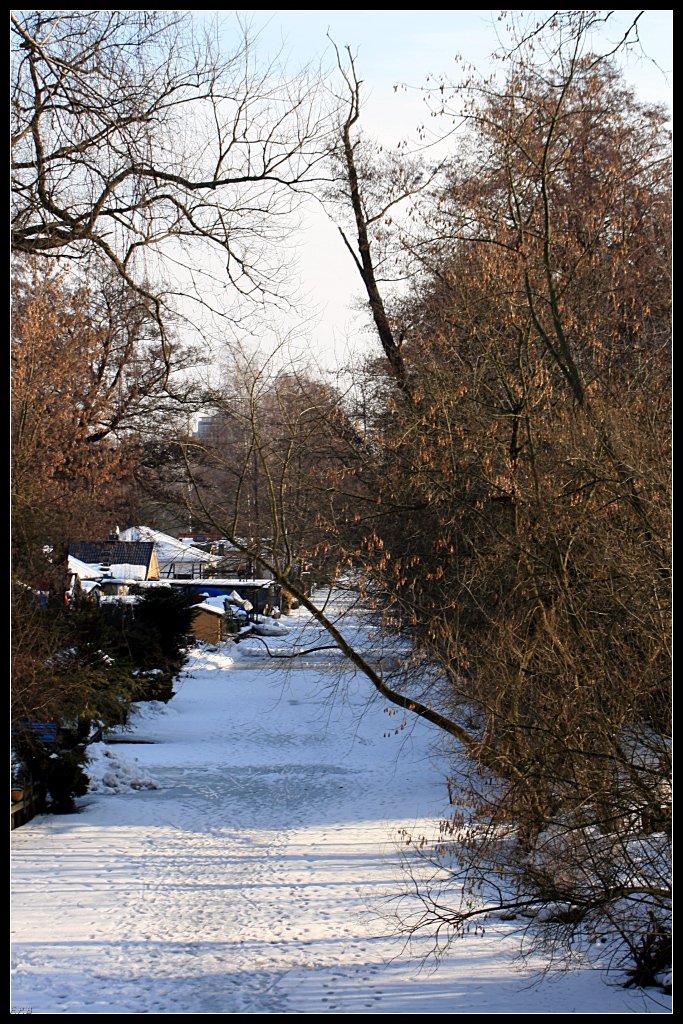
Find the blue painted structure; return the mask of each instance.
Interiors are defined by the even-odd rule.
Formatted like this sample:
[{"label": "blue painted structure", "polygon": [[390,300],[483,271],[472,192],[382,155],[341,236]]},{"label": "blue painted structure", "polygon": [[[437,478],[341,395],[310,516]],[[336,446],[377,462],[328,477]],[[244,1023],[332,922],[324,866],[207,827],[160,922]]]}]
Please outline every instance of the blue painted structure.
[{"label": "blue painted structure", "polygon": [[253,606],[254,614],[263,614],[265,607],[269,604],[270,608],[280,607],[281,586],[274,581],[268,580],[206,579],[192,580],[169,580],[164,582],[172,586],[177,587],[188,593],[199,593],[206,594],[210,597],[221,596],[226,596],[235,591],[240,597],[249,601]]}]

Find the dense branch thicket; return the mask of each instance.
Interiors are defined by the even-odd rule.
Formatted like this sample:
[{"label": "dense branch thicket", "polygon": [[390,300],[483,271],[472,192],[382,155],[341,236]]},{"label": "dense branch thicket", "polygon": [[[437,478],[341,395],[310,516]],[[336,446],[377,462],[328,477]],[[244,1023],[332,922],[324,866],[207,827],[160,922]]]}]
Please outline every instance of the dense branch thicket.
[{"label": "dense branch thicket", "polygon": [[[64,631],[56,620],[56,606],[64,597],[67,541],[107,533],[116,521],[125,521],[136,500],[135,488],[183,413],[186,421],[197,404],[187,375],[188,345],[177,343],[179,318],[193,326],[192,301],[216,316],[239,320],[242,298],[277,294],[280,279],[276,245],[291,225],[290,214],[322,156],[329,122],[314,75],[285,76],[278,66],[259,67],[246,33],[240,29],[227,56],[221,52],[217,26],[200,31],[190,11],[12,11],[11,142],[12,146],[11,241],[15,262],[12,331],[13,572],[20,589],[32,588],[26,611],[22,603],[14,636],[21,649],[15,661],[19,694],[31,693],[24,714],[58,715],[50,698],[41,703],[39,667]],[[61,705],[63,717],[79,699],[88,704],[88,672]],[[39,590],[52,592],[45,614],[33,615]],[[70,688],[66,671],[54,692]],[[43,668],[46,688],[53,673]]]},{"label": "dense branch thicket", "polygon": [[34,589],[17,584],[13,596],[13,682],[11,699],[13,750],[18,758],[19,783],[23,776],[44,787],[50,808],[57,812],[74,811],[74,798],[88,791],[83,769],[89,743],[102,737],[102,729],[127,722],[133,701],[169,700],[173,694],[173,681],[185,661],[187,637],[192,623],[194,597],[165,589],[144,591],[135,605],[95,604],[76,592],[67,606],[59,592],[38,594]]},{"label": "dense branch thicket", "polygon": [[74,798],[88,788],[83,768],[87,743],[105,727],[124,721],[135,699],[168,699],[183,658],[180,649],[189,628],[186,608],[178,620],[169,594],[148,598],[136,609],[99,606],[72,593],[67,604],[67,552],[70,541],[107,535],[116,520],[125,520],[135,506],[136,477],[140,471],[144,440],[170,415],[166,402],[168,375],[164,360],[150,351],[149,337],[155,325],[147,303],[119,278],[108,276],[86,288],[35,261],[17,263],[12,293],[12,571],[13,575],[12,666],[12,714],[13,748],[19,759],[19,775],[45,787],[52,810],[72,811]]},{"label": "dense branch thicket", "polygon": [[228,536],[240,538],[247,546],[268,555],[278,573],[287,576],[298,575],[303,561],[315,552],[320,569],[322,535],[315,525],[314,510],[318,505],[330,506],[328,473],[348,455],[344,442],[335,438],[343,399],[335,388],[293,368],[274,374],[270,365],[245,355],[230,361],[224,386],[209,391],[212,411],[203,437],[194,437],[184,450],[185,468],[192,482],[189,497],[189,513],[201,520],[203,513],[193,497],[200,494],[202,503]]},{"label": "dense branch thicket", "polygon": [[[356,260],[385,358],[370,365],[355,391],[359,403],[311,401],[308,421],[318,420],[316,465],[302,469],[311,500],[310,556],[322,553],[358,573],[386,623],[412,637],[414,654],[401,681],[358,663],[375,687],[390,701],[435,723],[465,748],[470,768],[463,775],[461,754],[454,755],[453,818],[445,822],[436,853],[437,887],[422,893],[424,910],[409,926],[430,925],[450,937],[494,911],[532,915],[552,950],[604,938],[611,962],[628,966],[638,984],[651,981],[670,959],[670,486],[670,163],[665,114],[637,102],[609,61],[583,54],[580,30],[541,67],[519,56],[502,88],[469,93],[469,135],[442,182],[421,195],[422,231],[402,241],[418,274],[411,295],[392,307],[378,289],[372,238],[387,231],[381,212],[377,223],[362,195],[363,181],[378,182],[360,167],[367,149],[353,143],[360,94],[353,64],[347,74],[349,113],[340,130],[349,206],[356,223]],[[290,528],[303,535],[271,448],[257,442],[266,419],[257,414],[246,432],[272,472],[265,498],[272,547],[261,559],[287,584],[289,568],[277,555]],[[195,511],[240,533],[226,508],[208,507],[199,477],[195,475]],[[392,179],[386,196],[401,190]]]},{"label": "dense branch thicket", "polygon": [[[653,980],[670,956],[668,848],[670,841],[670,156],[665,113],[638,102],[609,61],[584,52],[591,12],[563,12],[544,60],[538,59],[543,32],[555,30],[552,20],[515,50],[503,84],[469,85],[464,109],[455,116],[448,87],[437,89],[438,114],[464,119],[470,128],[452,162],[435,171],[389,161],[367,167],[373,151],[357,142],[361,90],[353,63],[342,73],[349,100],[332,155],[355,231],[343,231],[365,288],[383,357],[368,363],[348,396],[293,371],[275,378],[251,359],[237,366],[234,381],[211,395],[214,436],[179,442],[179,475],[169,488],[198,522],[217,530],[297,596],[387,700],[434,723],[459,747],[453,754],[453,818],[443,823],[435,888],[422,893],[424,911],[409,926],[431,924],[449,937],[493,911],[532,914],[552,949],[606,936],[612,963],[628,963],[638,984]],[[249,291],[258,279],[233,228],[246,210],[272,217],[310,169],[320,124],[293,95],[267,131],[260,116],[280,104],[260,85],[256,107],[248,75],[233,96],[215,67],[174,49],[178,24],[140,11],[138,20],[102,14],[79,18],[37,14],[29,25],[18,20],[15,243],[21,252],[106,252],[129,283],[138,249],[172,238],[223,247],[233,282]],[[299,584],[302,561],[310,560],[331,576],[350,569],[386,624],[412,638],[414,655],[401,678],[365,661]],[[119,413],[111,395],[97,411],[80,398],[67,415],[78,420],[54,465],[80,436],[74,459],[114,434]],[[380,265],[397,246],[415,273],[411,294],[391,304],[382,293]],[[175,128],[198,96],[211,123],[197,150],[174,153]],[[92,96],[103,97],[102,68],[119,73],[126,85],[112,122],[93,117]],[[391,225],[397,206],[415,196],[414,218]],[[153,315],[159,314],[150,291],[132,282]],[[158,105],[148,109],[142,99],[153,81]],[[44,452],[39,406],[32,422]],[[79,329],[90,369],[89,329]],[[19,352],[28,353],[34,337],[28,331]],[[66,85],[68,118],[59,113]]]},{"label": "dense branch thicket", "polygon": [[[89,288],[69,280],[65,274],[34,261],[17,262],[12,288],[11,399],[13,552],[15,576],[24,583],[48,588],[48,565],[61,561],[66,542],[94,534],[107,535],[116,520],[127,517],[145,441],[175,416],[176,404],[168,398],[169,370],[153,344],[154,314],[136,292],[116,277],[92,278]],[[178,370],[188,359],[179,347],[176,358]]]},{"label": "dense branch thicket", "polygon": [[[384,382],[377,383],[377,363],[367,383],[385,403],[373,420],[379,455],[356,497],[353,551],[388,622],[413,634],[416,651],[442,668],[441,682],[430,697],[452,720],[468,724],[470,754],[487,782],[464,791],[438,851],[446,887],[427,901],[426,920],[452,933],[495,907],[553,908],[545,930],[556,939],[619,934],[610,951],[635,966],[640,982],[662,968],[668,953],[670,795],[669,452],[670,420],[670,167],[665,115],[636,101],[609,63],[581,55],[576,39],[574,50],[549,68],[518,62],[500,91],[487,88],[468,107],[471,136],[429,209],[423,233],[409,243],[423,270],[412,296],[394,308],[390,331],[403,340],[400,367],[389,358]],[[480,887],[497,874],[506,880],[491,903],[479,899]],[[465,902],[453,907],[447,878],[465,884]]]}]

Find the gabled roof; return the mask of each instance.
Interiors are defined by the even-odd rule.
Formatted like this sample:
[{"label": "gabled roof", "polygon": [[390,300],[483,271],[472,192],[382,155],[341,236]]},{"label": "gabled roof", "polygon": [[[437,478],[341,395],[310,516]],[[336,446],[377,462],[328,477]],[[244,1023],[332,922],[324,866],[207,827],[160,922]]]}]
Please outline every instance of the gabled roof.
[{"label": "gabled roof", "polygon": [[68,555],[68,566],[69,572],[78,576],[81,581],[86,580],[94,580],[99,578],[101,574],[99,571],[93,568],[92,564],[88,564],[82,561],[71,554]]},{"label": "gabled roof", "polygon": [[128,541],[150,541],[156,545],[157,555],[160,565],[173,562],[193,562],[216,563],[220,561],[218,557],[161,532],[144,526],[127,528],[121,535]]},{"label": "gabled roof", "polygon": [[84,541],[72,542],[69,547],[69,554],[89,565],[105,563],[111,565],[140,565],[149,568],[155,546],[153,542],[142,542],[108,541]]}]

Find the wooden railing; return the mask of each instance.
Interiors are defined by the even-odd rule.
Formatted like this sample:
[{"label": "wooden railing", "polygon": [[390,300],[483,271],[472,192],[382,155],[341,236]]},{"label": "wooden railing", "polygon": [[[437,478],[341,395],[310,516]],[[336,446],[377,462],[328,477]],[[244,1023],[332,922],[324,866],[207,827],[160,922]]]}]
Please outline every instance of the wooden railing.
[{"label": "wooden railing", "polygon": [[31,820],[35,815],[41,813],[45,806],[45,790],[43,786],[32,781],[27,781],[20,787],[11,789],[11,829],[17,828]]}]

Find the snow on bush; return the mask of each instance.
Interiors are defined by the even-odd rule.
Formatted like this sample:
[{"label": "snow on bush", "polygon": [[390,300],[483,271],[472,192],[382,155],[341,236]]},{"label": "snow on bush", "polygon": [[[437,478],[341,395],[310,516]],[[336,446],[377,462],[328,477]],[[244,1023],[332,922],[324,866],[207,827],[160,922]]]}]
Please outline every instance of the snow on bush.
[{"label": "snow on bush", "polygon": [[144,789],[159,789],[161,785],[136,763],[136,758],[131,762],[124,759],[119,753],[112,750],[103,742],[92,744],[88,749],[88,757],[86,772],[90,780],[89,789],[91,793],[109,794],[129,792]]},{"label": "snow on bush", "polygon": [[241,656],[243,652],[238,652],[236,643],[227,639],[217,644],[210,644],[203,642],[198,643],[189,653],[188,661],[185,666],[185,672],[190,675],[195,671],[221,671],[231,668],[234,664],[237,656]]}]

